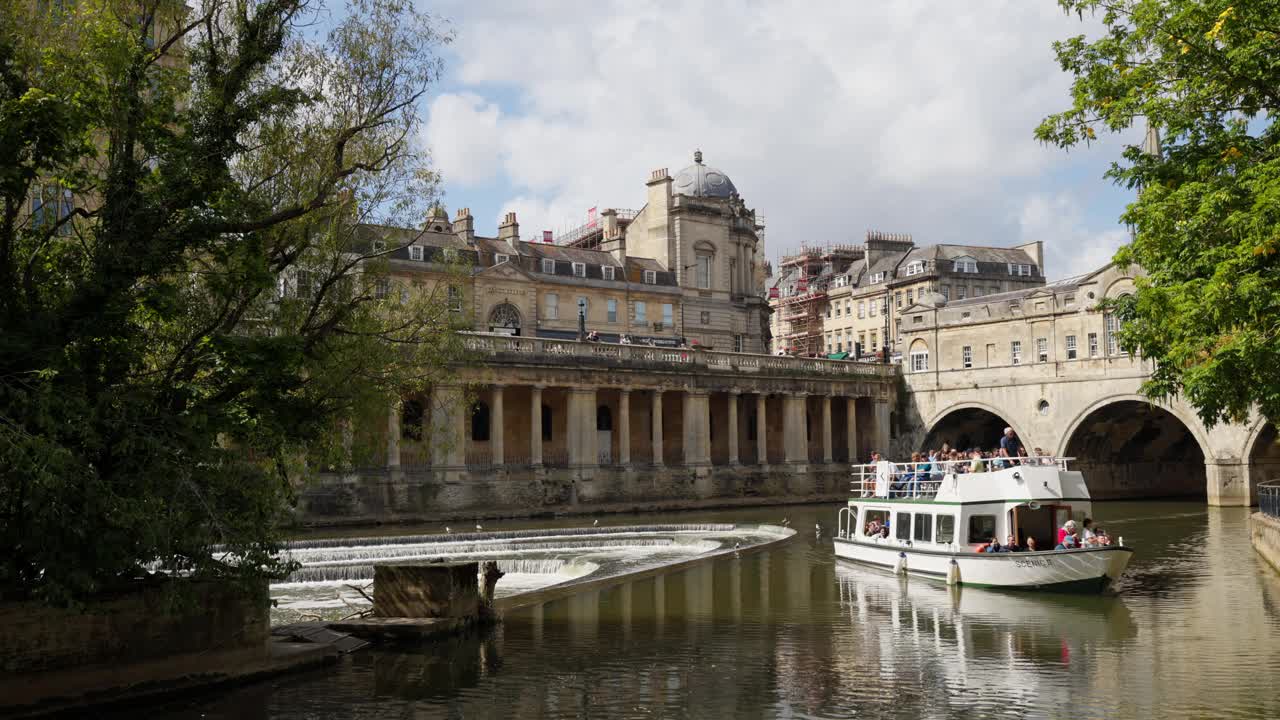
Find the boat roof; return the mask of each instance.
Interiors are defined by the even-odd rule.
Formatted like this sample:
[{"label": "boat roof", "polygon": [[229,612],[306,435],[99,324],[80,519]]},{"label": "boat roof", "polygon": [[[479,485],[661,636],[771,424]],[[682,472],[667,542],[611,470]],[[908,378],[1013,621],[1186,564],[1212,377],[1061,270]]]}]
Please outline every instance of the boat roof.
[{"label": "boat roof", "polygon": [[876,472],[880,469],[873,465],[855,466],[851,504],[898,503],[955,505],[1035,502],[1043,506],[1065,502],[1087,502],[1091,499],[1081,472],[1061,469],[1064,463],[1056,461],[1053,465],[1026,464],[988,472],[933,475],[914,490],[902,480],[915,471],[910,464],[894,464],[895,478],[888,495],[876,494]]}]

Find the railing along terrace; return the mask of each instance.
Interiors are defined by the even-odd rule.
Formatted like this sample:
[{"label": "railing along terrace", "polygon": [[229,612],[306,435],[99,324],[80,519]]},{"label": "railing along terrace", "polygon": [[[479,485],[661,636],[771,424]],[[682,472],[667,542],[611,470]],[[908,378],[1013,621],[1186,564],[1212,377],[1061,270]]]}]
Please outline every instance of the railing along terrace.
[{"label": "railing along terrace", "polygon": [[885,461],[878,463],[853,465],[852,493],[857,497],[878,497],[920,499],[931,499],[935,497],[942,482],[948,476],[992,471],[1028,465],[1053,466],[1063,471],[1067,470],[1067,462],[1075,458],[1040,456],[1021,456],[1009,458],[981,458],[982,468],[977,470],[973,468],[974,459],[954,461],[935,461],[896,463]]},{"label": "railing along terrace", "polygon": [[466,333],[464,344],[470,350],[490,355],[502,354],[605,358],[621,362],[663,362],[739,372],[800,371],[820,374],[882,378],[890,376],[894,372],[891,366],[850,361],[716,351],[685,347],[673,347],[517,337],[484,333]]},{"label": "railing along terrace", "polygon": [[1260,511],[1263,514],[1275,518],[1280,519],[1280,481],[1272,481],[1259,483],[1258,492]]}]

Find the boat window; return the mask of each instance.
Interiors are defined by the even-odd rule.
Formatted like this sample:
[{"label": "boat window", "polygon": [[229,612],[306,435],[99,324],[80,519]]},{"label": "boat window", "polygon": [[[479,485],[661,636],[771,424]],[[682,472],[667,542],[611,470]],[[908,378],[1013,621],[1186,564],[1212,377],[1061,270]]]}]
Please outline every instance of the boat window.
[{"label": "boat window", "polygon": [[933,519],[933,515],[929,514],[916,514],[914,517],[914,531],[913,538],[915,541],[932,542]]},{"label": "boat window", "polygon": [[[879,534],[878,528],[882,527],[887,524],[888,514],[887,510],[876,510],[868,509],[864,519],[863,534],[870,536]],[[872,532],[873,522],[876,530]]]},{"label": "boat window", "polygon": [[951,515],[937,515],[936,538],[936,542],[941,543],[950,543],[954,542],[955,536],[955,517]]},{"label": "boat window", "polygon": [[970,518],[968,543],[983,543],[988,542],[995,536],[996,528],[996,517],[993,515],[975,515]]},{"label": "boat window", "polygon": [[896,540],[909,540],[911,537],[911,513],[903,512],[898,512],[894,523]]}]

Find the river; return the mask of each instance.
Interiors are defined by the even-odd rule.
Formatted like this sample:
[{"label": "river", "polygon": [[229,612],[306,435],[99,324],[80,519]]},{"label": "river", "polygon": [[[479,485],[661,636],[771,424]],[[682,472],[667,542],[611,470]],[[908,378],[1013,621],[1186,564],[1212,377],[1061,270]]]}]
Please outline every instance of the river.
[{"label": "river", "polygon": [[[601,518],[608,524],[721,521],[779,522],[786,516],[801,533],[792,541],[738,557],[720,557],[684,570],[598,590],[511,613],[499,628],[416,651],[369,650],[346,657],[335,667],[130,711],[127,717],[299,720],[321,718],[759,718],[1260,718],[1280,718],[1280,577],[1249,546],[1246,511],[1175,502],[1096,502],[1097,523],[1138,551],[1115,595],[1083,597],[957,589],[835,562],[829,535],[815,535],[815,522],[832,531],[837,507],[829,505]],[[591,524],[582,518],[544,525]]]}]

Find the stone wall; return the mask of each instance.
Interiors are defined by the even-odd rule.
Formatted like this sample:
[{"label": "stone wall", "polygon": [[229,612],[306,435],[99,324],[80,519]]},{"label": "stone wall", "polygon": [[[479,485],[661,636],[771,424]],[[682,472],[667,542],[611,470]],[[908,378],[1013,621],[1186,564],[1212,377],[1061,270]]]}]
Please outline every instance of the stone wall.
[{"label": "stone wall", "polygon": [[745,503],[763,504],[843,499],[849,494],[849,469],[845,463],[826,464],[689,468],[598,468],[590,471],[590,479],[581,478],[582,471],[519,468],[449,473],[434,471],[370,471],[359,474],[325,476],[299,491],[296,518],[300,524],[310,525],[512,517],[652,508],[688,508]]},{"label": "stone wall", "polygon": [[1250,515],[1250,533],[1253,546],[1276,570],[1280,572],[1280,520],[1257,512]]},{"label": "stone wall", "polygon": [[83,608],[59,609],[28,603],[0,603],[0,708],[29,706],[105,694],[119,694],[136,685],[154,686],[186,676],[216,674],[232,666],[264,661],[268,653],[269,623],[266,582],[250,594],[232,584],[192,583],[176,594],[171,586],[154,585],[138,591],[90,601]]}]

